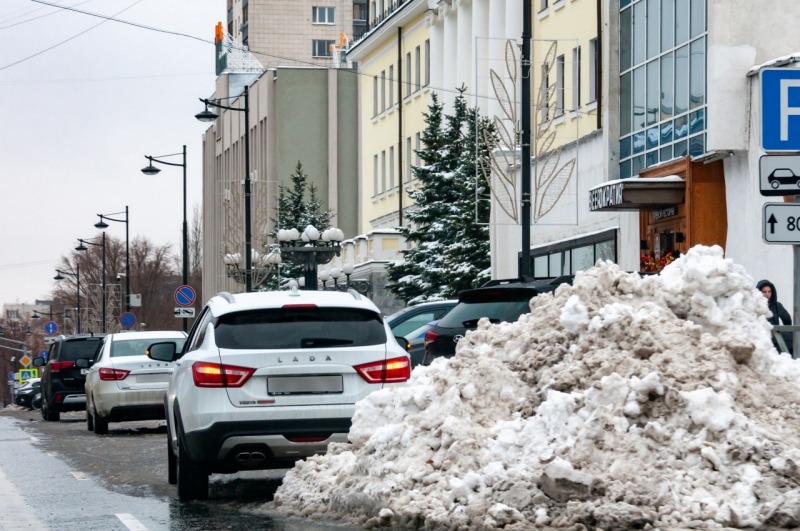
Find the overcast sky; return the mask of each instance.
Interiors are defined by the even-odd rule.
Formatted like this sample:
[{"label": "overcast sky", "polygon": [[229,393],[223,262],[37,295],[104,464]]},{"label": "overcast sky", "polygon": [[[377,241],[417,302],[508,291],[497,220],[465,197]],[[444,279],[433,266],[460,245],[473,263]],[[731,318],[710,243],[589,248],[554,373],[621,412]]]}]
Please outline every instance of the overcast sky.
[{"label": "overcast sky", "polygon": [[[214,91],[214,46],[198,41],[108,22],[54,49],[9,68],[2,68],[88,29],[103,20],[38,4],[28,0],[0,0],[0,149],[2,185],[0,199],[0,304],[46,297],[52,288],[56,260],[76,246],[76,239],[95,236],[96,213],[118,212],[130,207],[131,236],[144,235],[159,243],[170,243],[180,252],[182,213],[182,169],[164,167],[159,175],[150,178],[139,171],[147,164],[143,156],[177,153],[187,144],[189,169],[188,187],[190,223],[192,205],[201,201],[201,133],[208,127],[193,118],[202,108],[197,97],[209,97]],[[141,0],[117,18],[213,40],[215,24],[225,18],[225,0]],[[113,16],[137,0],[48,0],[55,3]],[[107,234],[124,238],[124,224],[111,224]],[[54,12],[38,20],[24,21]]]}]

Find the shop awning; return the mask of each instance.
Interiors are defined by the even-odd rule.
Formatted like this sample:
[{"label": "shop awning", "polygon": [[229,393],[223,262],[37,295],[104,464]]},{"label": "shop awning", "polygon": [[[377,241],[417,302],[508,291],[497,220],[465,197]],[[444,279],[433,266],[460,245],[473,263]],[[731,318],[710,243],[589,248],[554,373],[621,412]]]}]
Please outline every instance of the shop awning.
[{"label": "shop awning", "polygon": [[666,207],[679,205],[684,202],[686,182],[676,174],[659,178],[634,178],[609,181],[591,189],[589,193],[589,211],[645,211],[656,210]]}]

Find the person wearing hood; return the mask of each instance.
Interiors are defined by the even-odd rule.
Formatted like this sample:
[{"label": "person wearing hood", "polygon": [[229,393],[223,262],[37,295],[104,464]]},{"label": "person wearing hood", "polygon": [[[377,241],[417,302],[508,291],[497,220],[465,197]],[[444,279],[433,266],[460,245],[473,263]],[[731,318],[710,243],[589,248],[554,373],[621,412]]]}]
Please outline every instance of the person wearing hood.
[{"label": "person wearing hood", "polygon": [[[768,301],[768,307],[772,315],[768,320],[773,326],[777,326],[781,324],[786,325],[792,325],[791,315],[777,299],[777,292],[773,283],[767,280],[761,280],[757,285],[757,287]],[[792,338],[792,333],[782,333],[785,342],[790,353],[793,351]],[[773,337],[773,344],[778,347],[777,342]]]}]

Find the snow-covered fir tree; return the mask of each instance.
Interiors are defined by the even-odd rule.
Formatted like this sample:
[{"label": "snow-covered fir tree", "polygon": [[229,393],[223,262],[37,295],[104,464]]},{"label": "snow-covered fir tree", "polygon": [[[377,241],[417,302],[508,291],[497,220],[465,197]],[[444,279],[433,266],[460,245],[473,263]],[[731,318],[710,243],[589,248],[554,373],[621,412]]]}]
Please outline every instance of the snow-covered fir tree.
[{"label": "snow-covered fir tree", "polygon": [[[330,222],[334,215],[333,209],[324,209],[316,187],[313,183],[308,184],[308,175],[304,173],[301,162],[299,160],[296,167],[290,178],[292,186],[279,185],[276,216],[272,221],[276,229],[270,236],[276,243],[267,247],[273,249],[279,246],[277,241],[277,229],[289,229],[296,228],[301,234],[309,224],[314,226],[321,232],[330,228]],[[294,264],[284,256],[280,267],[280,282],[277,273],[262,285],[261,290],[274,290],[284,288],[289,280],[303,277],[303,266]]]},{"label": "snow-covered fir tree", "polygon": [[409,194],[415,205],[406,215],[409,225],[399,229],[412,247],[401,252],[405,261],[388,266],[389,289],[399,298],[411,304],[456,297],[459,291],[479,285],[488,278],[485,272],[489,266],[489,228],[480,224],[488,222],[489,205],[487,201],[481,201],[477,210],[479,223],[476,222],[476,186],[484,193],[488,189],[482,176],[476,183],[476,146],[478,157],[489,157],[484,144],[478,141],[491,126],[487,120],[479,118],[477,136],[475,112],[467,106],[463,87],[455,101],[453,114],[446,116],[436,94],[432,94],[432,101],[425,117],[426,127],[422,135],[423,148],[418,152],[423,165],[411,169],[421,184]]}]

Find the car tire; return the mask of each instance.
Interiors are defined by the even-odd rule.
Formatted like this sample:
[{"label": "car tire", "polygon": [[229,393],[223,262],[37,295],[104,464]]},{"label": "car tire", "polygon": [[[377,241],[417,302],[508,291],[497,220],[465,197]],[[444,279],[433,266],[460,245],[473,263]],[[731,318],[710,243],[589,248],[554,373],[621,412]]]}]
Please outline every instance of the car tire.
[{"label": "car tire", "polygon": [[54,421],[52,422],[60,421],[60,411],[52,411],[47,401],[48,400],[43,400],[42,409],[42,416],[45,421]]},{"label": "car tire", "polygon": [[170,435],[168,430],[167,437],[167,444],[168,466],[168,482],[170,485],[174,485],[178,484],[177,458],[175,454],[171,445]]},{"label": "car tire", "polygon": [[187,454],[179,437],[176,473],[178,491],[178,496],[181,501],[200,500],[208,499],[209,475],[202,465],[191,460]]},{"label": "car tire", "polygon": [[108,418],[99,416],[96,411],[96,408],[93,407],[93,416],[94,432],[98,435],[103,435],[108,434],[108,429],[109,425]]},{"label": "car tire", "polygon": [[89,432],[94,431],[94,422],[93,415],[89,412],[88,408],[86,412],[87,429]]},{"label": "car tire", "polygon": [[770,184],[773,189],[778,189],[780,185],[781,184],[777,181],[772,181]]}]

